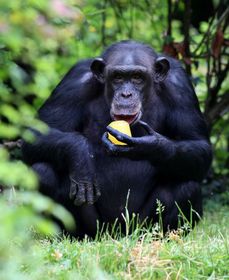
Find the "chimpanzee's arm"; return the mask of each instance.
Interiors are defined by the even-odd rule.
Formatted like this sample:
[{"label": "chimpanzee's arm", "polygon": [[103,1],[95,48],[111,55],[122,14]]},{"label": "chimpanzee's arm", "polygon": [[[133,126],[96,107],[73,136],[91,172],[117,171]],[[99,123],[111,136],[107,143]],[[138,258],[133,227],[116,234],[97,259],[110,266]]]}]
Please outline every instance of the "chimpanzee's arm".
[{"label": "chimpanzee's arm", "polygon": [[193,180],[202,180],[206,174],[210,166],[212,158],[212,151],[209,139],[208,130],[203,116],[200,111],[198,101],[192,85],[186,73],[181,67],[173,69],[161,89],[162,94],[167,94],[163,101],[167,109],[165,125],[166,137],[159,137],[158,142],[159,152],[161,148],[161,157],[157,160],[160,171],[170,177]]},{"label": "chimpanzee's arm", "polygon": [[202,180],[210,166],[212,157],[211,146],[207,139],[203,138],[188,140],[174,140],[152,131],[151,135],[140,137],[129,137],[109,127],[108,126],[108,131],[116,137],[120,141],[127,143],[129,146],[118,146],[113,144],[107,139],[107,135],[104,133],[103,141],[107,147],[108,151],[113,155],[120,156],[125,156],[135,160],[140,160],[145,159],[150,161],[155,166],[161,174],[164,174],[165,178],[179,178],[179,180]]},{"label": "chimpanzee's arm", "polygon": [[200,111],[197,99],[192,86],[185,73],[181,68],[177,68],[171,73],[165,83],[159,86],[158,93],[162,101],[159,106],[152,107],[152,110],[160,110],[160,106],[164,107],[166,113],[164,127],[164,134],[162,135],[156,132],[146,124],[142,124],[146,129],[149,135],[141,137],[129,137],[122,134],[109,127],[106,129],[111,133],[119,140],[128,144],[128,146],[117,146],[112,144],[104,134],[103,141],[111,154],[125,156],[135,159],[148,159],[155,166],[157,166],[159,172],[168,178],[179,178],[179,180],[201,180],[206,174],[211,162],[212,156],[211,146],[209,142],[208,134],[206,124]]},{"label": "chimpanzee's arm", "polygon": [[48,99],[40,109],[39,112],[39,118],[49,126],[49,132],[46,134],[42,134],[36,131],[34,131],[37,140],[32,144],[25,144],[23,147],[23,153],[26,161],[31,164],[38,162],[49,162],[57,166],[63,164],[63,160],[67,161],[69,157],[64,154],[72,154],[74,149],[82,149],[86,148],[87,139],[79,133],[79,128],[83,120],[83,113],[87,104],[90,94],[93,94],[94,90],[92,91],[95,82],[89,69],[90,64],[90,60],[79,63],[71,69],[56,88]]},{"label": "chimpanzee's arm", "polygon": [[[71,193],[77,205],[82,203],[77,198],[76,188],[81,193],[81,197],[83,197],[82,193],[86,192],[85,188],[89,188],[89,191],[94,192],[93,188],[96,184],[94,176],[93,153],[88,140],[80,133],[79,129],[83,120],[83,113],[90,99],[96,92],[99,86],[97,82],[92,76],[90,69],[91,59],[78,64],[68,73],[57,87],[52,94],[39,111],[39,116],[41,120],[48,124],[49,128],[49,132],[45,135],[35,131],[36,140],[33,144],[24,143],[22,149],[24,159],[27,163],[32,164],[39,162],[46,162],[50,164],[55,168],[69,173],[71,181]],[[89,202],[93,202],[92,196]]]},{"label": "chimpanzee's arm", "polygon": [[[193,114],[186,112],[173,112],[177,114],[176,129],[174,126],[174,133],[176,130],[176,137],[169,138],[161,135],[154,132],[151,139],[148,143],[152,142],[148,150],[148,157],[151,162],[158,167],[159,172],[163,174],[167,177],[176,179],[177,178],[185,180],[202,180],[209,169],[212,157],[211,145],[206,134],[206,127],[202,118],[202,116]],[[189,124],[193,121],[193,125]]]}]

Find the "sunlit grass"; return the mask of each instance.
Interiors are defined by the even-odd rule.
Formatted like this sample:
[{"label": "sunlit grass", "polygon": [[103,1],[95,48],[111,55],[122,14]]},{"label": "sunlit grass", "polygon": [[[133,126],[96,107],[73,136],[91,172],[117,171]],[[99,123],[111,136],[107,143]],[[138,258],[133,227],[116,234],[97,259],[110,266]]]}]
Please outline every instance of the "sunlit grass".
[{"label": "sunlit grass", "polygon": [[173,232],[163,239],[156,238],[153,230],[142,231],[139,227],[131,236],[115,239],[106,234],[94,241],[87,239],[87,238],[80,242],[76,241],[70,241],[69,238],[49,240],[44,239],[35,241],[32,247],[33,261],[21,268],[22,275],[27,279],[229,279],[229,217],[228,212],[229,208],[212,203],[208,203],[204,218],[196,228],[188,235],[184,237],[178,232]]}]

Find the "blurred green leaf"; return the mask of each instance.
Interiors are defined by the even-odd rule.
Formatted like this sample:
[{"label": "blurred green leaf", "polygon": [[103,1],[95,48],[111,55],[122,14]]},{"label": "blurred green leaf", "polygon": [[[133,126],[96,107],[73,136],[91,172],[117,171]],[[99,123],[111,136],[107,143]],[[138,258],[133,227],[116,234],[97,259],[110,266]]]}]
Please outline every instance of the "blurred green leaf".
[{"label": "blurred green leaf", "polygon": [[[9,1],[0,1],[0,189],[5,194],[0,196],[0,207],[1,211],[0,222],[0,257],[0,277],[7,275],[11,279],[30,279],[23,274],[35,261],[39,263],[38,257],[31,254],[30,249],[34,245],[33,238],[34,231],[46,235],[54,234],[58,232],[57,226],[42,216],[41,212],[59,219],[70,229],[73,225],[73,219],[65,209],[37,192],[38,179],[35,173],[20,161],[20,150],[8,151],[4,147],[5,141],[14,141],[18,139],[24,139],[29,142],[33,142],[35,138],[32,132],[26,128],[31,127],[43,133],[48,133],[47,125],[37,119],[37,111],[67,71],[80,59],[100,55],[104,47],[119,40],[128,39],[135,39],[149,44],[160,52],[166,35],[167,25],[167,1],[131,1],[127,0],[109,1],[92,0],[88,1],[76,0],[26,0],[22,1],[11,0]],[[222,118],[214,125],[211,138],[215,152],[215,156],[213,164],[214,171],[221,176],[228,176],[228,159],[229,119],[228,115]],[[193,76],[197,82],[196,91],[201,104],[201,109],[204,110],[207,92],[206,79],[206,61],[197,58],[198,67],[192,67]],[[192,26],[190,30],[191,44],[191,51],[194,51],[208,29],[208,22],[201,22],[200,31]],[[172,24],[173,35],[169,37],[169,41],[179,42],[183,41],[182,29],[183,21],[177,18]],[[180,12],[184,10],[184,1],[172,1]],[[222,85],[220,95],[228,89],[228,78]],[[33,273],[32,279],[40,279],[38,270]],[[204,44],[199,51],[206,51],[206,45]],[[225,202],[228,195],[225,191]]]}]

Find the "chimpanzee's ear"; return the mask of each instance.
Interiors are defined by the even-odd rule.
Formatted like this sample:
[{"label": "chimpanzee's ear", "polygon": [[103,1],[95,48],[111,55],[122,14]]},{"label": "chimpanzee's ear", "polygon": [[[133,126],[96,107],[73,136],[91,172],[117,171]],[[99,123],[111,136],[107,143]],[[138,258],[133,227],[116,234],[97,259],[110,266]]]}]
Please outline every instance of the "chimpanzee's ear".
[{"label": "chimpanzee's ear", "polygon": [[95,58],[91,64],[91,68],[90,66],[92,72],[96,78],[99,82],[103,83],[105,82],[104,75],[105,62],[104,61],[102,58]]},{"label": "chimpanzee's ear", "polygon": [[170,64],[168,60],[164,57],[160,57],[155,60],[154,69],[154,81],[158,83],[163,81],[166,77],[170,68]]}]

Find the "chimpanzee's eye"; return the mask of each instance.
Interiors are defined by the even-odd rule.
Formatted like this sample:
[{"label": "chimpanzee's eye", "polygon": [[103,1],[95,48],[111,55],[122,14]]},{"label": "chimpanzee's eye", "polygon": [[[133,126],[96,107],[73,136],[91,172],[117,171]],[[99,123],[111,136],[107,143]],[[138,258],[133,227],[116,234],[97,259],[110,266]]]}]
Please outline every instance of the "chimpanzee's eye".
[{"label": "chimpanzee's eye", "polygon": [[113,77],[113,81],[116,83],[120,83],[124,80],[123,79],[122,75],[117,73],[117,75],[116,73]]},{"label": "chimpanzee's eye", "polygon": [[131,78],[134,83],[139,84],[143,82],[143,78],[142,75],[135,73],[137,74],[133,74]]}]

